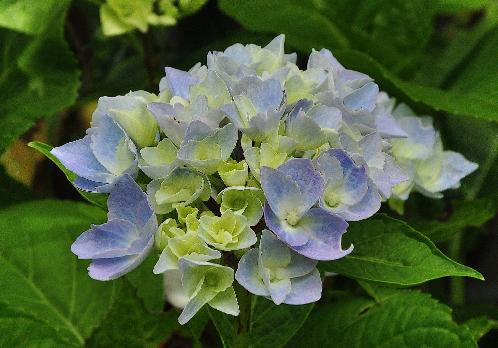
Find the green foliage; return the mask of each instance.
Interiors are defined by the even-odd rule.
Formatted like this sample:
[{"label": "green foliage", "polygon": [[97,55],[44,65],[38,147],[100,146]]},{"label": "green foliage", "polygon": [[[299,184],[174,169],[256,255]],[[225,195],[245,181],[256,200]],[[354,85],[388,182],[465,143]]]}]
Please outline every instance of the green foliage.
[{"label": "green foliage", "polygon": [[[367,73],[385,90],[414,109],[434,116],[445,146],[480,164],[478,170],[463,181],[461,189],[446,193],[444,200],[427,206],[415,200],[407,203],[405,222],[381,215],[359,222],[351,222],[342,244],[354,243],[354,253],[338,261],[320,262],[321,270],[339,274],[326,278],[322,299],[316,306],[275,305],[266,299],[238,297],[242,317],[235,317],[205,308],[180,329],[177,310],[164,311],[163,277],[150,272],[158,256],[153,251],[141,266],[118,281],[98,282],[88,278],[85,262],[76,259],[69,247],[76,237],[93,223],[105,222],[106,195],[77,191],[94,206],[68,201],[30,201],[39,195],[35,186],[32,191],[14,180],[0,167],[0,347],[136,347],[179,346],[174,339],[185,335],[197,347],[220,345],[210,330],[217,330],[224,347],[476,347],[479,340],[491,330],[498,328],[496,307],[486,302],[476,311],[473,304],[456,307],[454,321],[451,309],[428,294],[448,301],[464,291],[451,279],[451,293],[447,294],[448,280],[428,281],[444,277],[484,278],[480,273],[445,256],[434,243],[464,263],[463,250],[474,248],[473,259],[482,252],[473,243],[485,228],[493,229],[498,203],[498,75],[498,4],[492,0],[355,0],[280,0],[218,0],[218,8],[230,18],[220,15],[214,6],[206,6],[204,15],[183,21],[206,4],[205,0],[154,1],[102,0],[82,1],[58,0],[0,0],[0,130],[0,153],[43,117],[51,117],[69,107],[82,113],[80,106],[101,96],[121,94],[157,84],[163,66],[185,68],[202,59],[208,50],[222,50],[234,42],[265,44],[277,34],[286,33],[288,46],[308,55],[311,49],[329,48],[344,66]],[[58,165],[71,183],[76,177],[50,154],[51,146],[33,141],[30,145]],[[60,130],[65,138],[84,130],[72,113]],[[46,142],[56,143],[57,131],[50,125]],[[422,284],[424,292],[390,288]],[[469,295],[480,296],[477,281]],[[238,172],[229,167],[223,174]]]},{"label": "green foliage", "polygon": [[[87,276],[84,263],[79,261],[71,252],[69,247],[73,240],[92,223],[97,223],[106,220],[101,209],[78,203],[52,201],[48,200],[20,204],[0,211],[0,277],[2,281],[2,290],[0,294],[0,301],[9,309],[23,314],[45,324],[40,331],[49,334],[48,338],[59,340],[71,345],[82,345],[104,318],[113,303],[115,296],[114,285],[93,281]],[[32,321],[22,319],[24,325],[34,325]],[[53,331],[58,332],[54,337]]]},{"label": "green foliage", "polygon": [[427,236],[434,242],[441,242],[452,238],[457,233],[467,227],[479,227],[494,217],[496,213],[496,209],[492,201],[488,199],[478,199],[480,200],[466,201],[457,201],[453,206],[453,212],[446,220],[442,221],[421,220],[419,219],[413,221],[413,227]]},{"label": "green foliage", "polygon": [[113,308],[107,316],[102,326],[98,328],[86,344],[87,347],[114,347],[118,346],[138,348],[152,347],[156,347],[162,342],[168,339],[171,335],[178,327],[177,317],[178,313],[173,310],[163,313],[150,314],[145,308],[140,300],[136,295],[133,288],[127,281],[123,281]]},{"label": "green foliage", "polygon": [[[316,1],[317,6],[305,6],[294,0],[286,0],[273,3],[268,1],[243,1],[221,0],[220,5],[223,11],[234,17],[246,28],[255,31],[267,31],[286,34],[290,45],[307,53],[313,48],[329,48],[346,67],[367,73],[382,85],[383,89],[405,100],[428,107],[436,111],[443,111],[460,116],[470,116],[498,122],[498,104],[487,95],[490,86],[496,86],[498,74],[493,74],[496,64],[490,68],[475,66],[481,71],[476,74],[482,79],[470,89],[456,89],[448,91],[439,88],[421,85],[407,81],[394,73],[410,66],[412,62],[402,62],[407,52],[417,52],[422,49],[431,31],[429,27],[433,13],[427,2],[421,1],[410,2],[400,1],[387,1],[383,2],[365,1],[359,2],[362,9],[360,14],[347,1],[329,2]],[[497,49],[497,40],[491,40],[484,57],[492,57],[488,54]],[[344,28],[352,28],[352,32],[346,32],[335,24],[344,20]],[[352,17],[358,18],[359,25],[351,25]],[[390,42],[392,47],[386,49],[386,41]],[[259,16],[260,11],[269,15]],[[329,13],[328,19],[323,13]],[[295,24],[302,23],[303,28]],[[401,26],[404,30],[395,30]],[[271,14],[278,11],[278,16]],[[380,8],[378,3],[384,3]]]},{"label": "green foliage", "polygon": [[459,325],[453,321],[450,308],[431,298],[430,295],[411,290],[390,290],[385,292],[378,302],[362,297],[352,297],[318,307],[310,316],[308,320],[295,337],[290,347],[411,347],[478,347],[473,336],[467,327]]},{"label": "green foliage", "polygon": [[139,267],[126,275],[126,277],[132,286],[136,288],[137,295],[143,302],[147,310],[152,313],[162,312],[164,305],[164,296],[163,277],[152,272],[152,270],[159,256],[153,252]]},{"label": "green foliage", "polygon": [[429,239],[403,222],[384,215],[378,215],[366,220],[350,224],[348,231],[345,235],[344,245],[354,244],[354,250],[350,255],[338,260],[321,263],[321,270],[339,273],[354,278],[388,284],[405,286],[419,284],[434,279],[447,276],[464,276],[483,279],[480,273],[468,267],[461,265],[445,256]]},{"label": "green foliage", "polygon": [[473,337],[476,342],[489,332],[489,331],[494,329],[498,329],[498,322],[482,315],[481,317],[474,318],[467,321],[462,325],[469,330]]},{"label": "green foliage", "polygon": [[209,312],[219,334],[224,347],[227,348],[243,346],[248,344],[252,347],[264,348],[269,347],[275,348],[285,346],[304,323],[313,308],[313,304],[307,305],[295,306],[282,304],[278,306],[268,300],[258,297],[252,296],[251,316],[249,322],[249,332],[244,336],[240,334],[240,327],[228,316],[218,311],[212,310]]},{"label": "green foliage", "polygon": [[3,130],[0,135],[0,152],[3,152],[8,145],[32,126],[41,116],[50,116],[75,102],[79,85],[79,73],[76,62],[63,36],[63,27],[65,15],[70,1],[47,1],[39,2],[34,6],[28,1],[1,1],[0,6],[0,27],[6,27],[14,30],[0,29],[0,42],[2,42],[2,57],[0,65],[0,92],[2,99],[0,106],[0,128]]}]

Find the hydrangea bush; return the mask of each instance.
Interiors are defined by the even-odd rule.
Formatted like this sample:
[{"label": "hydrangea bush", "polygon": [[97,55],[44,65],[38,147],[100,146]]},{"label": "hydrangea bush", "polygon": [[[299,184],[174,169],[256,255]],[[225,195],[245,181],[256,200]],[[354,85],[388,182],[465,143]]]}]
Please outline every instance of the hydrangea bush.
[{"label": "hydrangea bush", "polygon": [[178,322],[185,324],[205,305],[231,315],[238,315],[240,311],[234,287],[240,286],[255,295],[265,297],[277,304],[302,305],[320,300],[323,281],[317,267],[318,261],[339,259],[355,252],[354,245],[342,245],[341,240],[350,222],[367,219],[376,213],[385,202],[399,211],[413,190],[432,198],[441,198],[443,191],[458,187],[462,178],[478,168],[457,152],[445,150],[429,116],[418,117],[406,104],[397,104],[369,76],[343,67],[329,50],[311,51],[305,71],[296,66],[296,54],[284,53],[284,35],[279,35],[265,47],[236,44],[221,52],[209,52],[206,65],[196,64],[188,72],[167,67],[156,94],[143,91],[131,92],[123,96],[100,98],[85,138],[54,148],[51,152],[66,168],[77,175],[74,186],[94,194],[108,193],[108,222],[90,228],[74,242],[71,249],[79,258],[92,260],[88,269],[90,277],[103,281],[117,278],[134,269],[151,253],[158,253],[157,262],[151,272],[176,275],[187,300]]}]

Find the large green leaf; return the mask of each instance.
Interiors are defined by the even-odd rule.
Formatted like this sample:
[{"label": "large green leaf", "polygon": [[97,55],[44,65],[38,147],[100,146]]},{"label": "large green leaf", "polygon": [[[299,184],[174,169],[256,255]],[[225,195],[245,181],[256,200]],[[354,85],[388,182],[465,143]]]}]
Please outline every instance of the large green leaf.
[{"label": "large green leaf", "polygon": [[255,31],[264,32],[285,33],[289,44],[304,51],[311,51],[312,48],[329,47],[349,47],[349,41],[333,22],[329,21],[323,12],[306,2],[295,0],[270,0],[266,1],[258,0],[249,1],[239,0],[221,0],[219,3],[220,8],[226,13],[240,22],[248,29]]},{"label": "large green leaf", "polygon": [[401,221],[380,214],[372,218],[359,222],[351,223],[348,231],[345,235],[345,245],[354,244],[354,249],[352,253],[345,257],[335,261],[321,262],[320,266],[322,270],[339,273],[353,278],[387,284],[407,286],[418,284],[434,279],[447,276],[464,276],[483,279],[480,273],[468,267],[462,265],[448,258],[426,237]]},{"label": "large green leaf", "polygon": [[129,282],[123,281],[115,304],[112,310],[107,316],[102,326],[98,328],[86,344],[86,347],[124,347],[137,348],[158,347],[160,343],[168,339],[171,335],[179,326],[177,320],[178,314],[176,310],[171,310],[165,313],[160,313],[152,314],[146,309]]},{"label": "large green leaf", "polygon": [[454,236],[457,233],[467,227],[479,227],[494,217],[496,212],[496,209],[492,201],[488,199],[477,199],[472,201],[458,201],[454,203],[451,215],[445,221],[431,221],[418,219],[412,222],[412,226],[435,242],[439,242],[447,240]]},{"label": "large green leaf", "polygon": [[277,306],[272,302],[264,298],[253,296],[253,303],[251,307],[251,315],[248,335],[246,336],[239,334],[234,318],[210,308],[210,314],[225,348],[248,346],[256,348],[276,348],[285,346],[306,320],[313,307],[313,304],[296,306],[282,304]]},{"label": "large green leaf", "polygon": [[[109,310],[114,300],[115,294],[114,284],[92,280],[87,274],[86,269],[87,263],[76,258],[70,251],[70,245],[78,235],[93,223],[99,223],[105,220],[105,215],[102,210],[85,204],[68,201],[59,201],[46,200],[20,204],[0,211],[0,277],[1,281],[0,302],[19,314],[21,321],[18,325],[24,327],[24,334],[29,336],[31,328],[36,325],[30,318],[45,325],[41,330],[54,340],[63,341],[68,345],[82,346],[84,342],[100,324]],[[26,345],[21,334],[10,339],[20,340],[14,346]],[[10,320],[12,325],[13,316]]]},{"label": "large green leaf", "polygon": [[[17,2],[4,0],[0,4],[7,12],[0,11],[0,26],[14,27],[24,32],[34,33],[30,35],[6,29],[0,29],[1,54],[0,67],[0,94],[2,98],[0,105],[0,153],[4,150],[10,143],[27,130],[42,116],[50,116],[73,103],[76,98],[79,85],[79,73],[75,59],[64,38],[64,19],[70,1],[45,1],[33,6],[32,2],[25,1]],[[38,12],[42,7],[44,11]],[[16,21],[21,17],[21,22]]]},{"label": "large green leaf", "polygon": [[[47,144],[35,141],[28,144],[31,148],[35,149],[44,155],[55,164],[56,164],[70,182],[72,182],[78,177],[74,173],[70,171],[50,152],[53,147]],[[107,195],[99,193],[91,193],[76,189],[81,196],[89,202],[103,209],[107,209]]]},{"label": "large green leaf", "polygon": [[29,34],[38,34],[42,32],[46,26],[48,21],[54,18],[58,15],[59,11],[64,10],[69,1],[51,0],[38,1],[22,0],[0,0],[0,27],[5,27],[14,30]]},{"label": "large green leaf", "polygon": [[131,272],[126,275],[127,278],[132,285],[136,288],[138,297],[142,300],[147,310],[152,313],[162,312],[164,305],[164,295],[163,278],[162,274],[158,275],[152,272],[153,268],[159,257],[155,252],[152,252],[146,260],[141,265]]},{"label": "large green leaf", "polygon": [[490,331],[498,329],[498,322],[489,318],[485,316],[474,318],[469,320],[464,323],[464,326],[469,330],[473,337],[475,341],[478,341]]},{"label": "large green leaf", "polygon": [[391,290],[389,294],[385,296],[378,302],[362,297],[353,297],[317,307],[305,324],[293,339],[289,347],[366,347],[442,347],[478,347],[467,327],[460,326],[453,321],[450,308],[431,298],[430,295],[411,290]]},{"label": "large green leaf", "polygon": [[[407,82],[392,72],[393,68],[397,71],[405,67],[405,62],[398,67],[386,61],[382,54],[392,55],[391,60],[402,60],[407,53],[403,43],[413,43],[413,37],[406,33],[403,34],[397,47],[399,51],[397,55],[384,49],[387,45],[379,40],[396,35],[396,31],[386,25],[392,20],[398,20],[396,16],[410,11],[402,10],[392,12],[389,4],[379,12],[375,12],[377,2],[368,2],[376,15],[372,23],[373,27],[360,27],[361,31],[374,36],[357,35],[354,31],[348,33],[337,25],[340,16],[345,18],[345,27],[352,25],[347,14],[333,12],[336,2],[319,2],[317,7],[305,2],[299,2],[295,0],[273,1],[243,1],[223,0],[219,2],[222,10],[236,19],[247,29],[255,31],[263,31],[286,34],[290,45],[307,54],[313,48],[329,48],[346,67],[369,74],[379,83],[382,89],[405,101],[422,105],[436,111],[441,111],[460,116],[469,116],[498,122],[498,100],[489,97],[493,95],[489,91],[498,83],[498,66],[490,58],[482,69],[476,64],[468,69],[480,69],[477,75],[480,80],[473,84],[470,89],[460,89],[446,90]],[[498,40],[491,36],[489,46],[484,47],[483,59],[490,57],[489,53],[495,52]],[[430,31],[425,30],[419,34],[418,43],[422,37],[426,39]],[[348,1],[344,7],[355,8]],[[401,27],[408,20],[402,20],[398,22]],[[407,2],[400,2],[400,10]],[[382,48],[379,52],[375,49],[376,45]],[[361,10],[367,15],[372,11]],[[423,8],[424,2],[416,6]],[[413,47],[415,51],[422,47]],[[420,17],[426,19],[427,15]],[[357,11],[352,11],[355,16]]]}]

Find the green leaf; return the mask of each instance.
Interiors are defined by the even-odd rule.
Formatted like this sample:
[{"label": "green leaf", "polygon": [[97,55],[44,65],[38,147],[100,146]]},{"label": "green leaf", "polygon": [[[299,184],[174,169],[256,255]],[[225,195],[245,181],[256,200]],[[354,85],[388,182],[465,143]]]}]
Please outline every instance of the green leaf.
[{"label": "green leaf", "polygon": [[[53,147],[47,144],[37,141],[29,142],[28,146],[39,151],[59,167],[66,177],[71,183],[77,178],[76,174],[70,171],[54,156],[50,152]],[[91,193],[76,189],[81,196],[89,202],[107,211],[107,195],[98,193]]]},{"label": "green leaf", "polygon": [[478,199],[471,201],[458,201],[454,203],[452,214],[444,221],[435,221],[421,220],[419,219],[412,222],[413,227],[427,236],[434,242],[439,242],[448,240],[461,230],[467,227],[479,227],[494,217],[496,212],[495,206],[491,200],[487,199]]},{"label": "green leaf", "polygon": [[[481,119],[498,122],[498,102],[483,95],[479,95],[477,90],[471,91],[462,91],[444,90],[439,88],[419,85],[404,81],[384,67],[374,59],[363,53],[352,50],[338,50],[333,52],[338,59],[348,68],[360,71],[370,75],[380,85],[382,89],[403,100],[419,104],[437,111],[447,112],[453,115],[460,116],[470,116]],[[488,78],[493,79],[492,73]]]},{"label": "green leaf", "polygon": [[221,10],[234,18],[242,24],[247,29],[260,32],[286,33],[286,39],[289,44],[304,51],[311,51],[312,48],[331,47],[349,47],[349,41],[334,23],[333,23],[317,9],[303,1],[289,0],[285,1],[271,0],[264,1],[260,0],[247,1],[241,0],[222,0],[218,2]]},{"label": "green leaf", "polygon": [[35,2],[28,0],[0,0],[0,27],[3,27],[29,34],[37,34],[41,33],[49,22],[62,10],[67,6],[68,1],[53,0],[35,1]]},{"label": "green leaf", "polygon": [[6,206],[22,202],[33,198],[33,194],[30,189],[14,179],[9,176],[6,172],[4,167],[0,165],[0,207],[6,207]]},{"label": "green leaf", "polygon": [[152,271],[158,259],[158,256],[153,251],[141,265],[131,272],[126,275],[126,277],[129,281],[137,290],[137,295],[143,302],[147,310],[152,313],[162,312],[164,305],[164,299],[163,276],[155,274]]},{"label": "green leaf", "polygon": [[[382,89],[405,101],[422,105],[436,111],[443,111],[459,116],[468,116],[498,122],[498,101],[489,97],[494,95],[498,73],[494,73],[498,67],[490,57],[496,56],[495,52],[498,46],[495,36],[490,36],[489,43],[478,56],[487,60],[477,75],[470,80],[474,82],[470,89],[458,88],[449,91],[434,87],[419,85],[405,81],[391,71],[398,71],[408,67],[412,63],[406,62],[394,67],[395,62],[407,56],[406,47],[414,42],[425,42],[430,33],[431,14],[435,11],[427,9],[429,3],[417,2],[417,7],[429,12],[420,15],[417,11],[406,10],[407,2],[395,2],[399,7],[391,7],[391,2],[387,2],[385,7],[378,8],[379,2],[365,2],[369,7],[360,11],[368,19],[374,14],[372,22],[364,27],[355,6],[348,2],[342,3],[344,7],[337,7],[337,2],[318,2],[308,3],[294,0],[276,1],[243,1],[223,0],[219,3],[222,10],[233,17],[249,30],[287,34],[288,44],[308,54],[311,48],[331,48],[339,61],[348,68],[360,71],[370,75],[379,83]],[[394,22],[399,28],[420,18],[425,19],[401,34],[395,48],[387,49],[387,43],[399,30],[395,30],[387,24]],[[337,25],[341,20],[343,17],[344,29],[356,25],[359,29],[348,32]],[[415,17],[399,17],[408,12],[417,13]],[[414,34],[413,27],[422,29],[419,34]],[[411,48],[416,52],[425,44]],[[479,69],[477,63],[468,69]],[[358,24],[353,23],[356,18],[360,20]],[[353,13],[349,16],[346,9]],[[380,58],[385,66],[379,63]],[[369,56],[374,55],[378,60]]]},{"label": "green leaf", "polygon": [[[495,27],[498,22],[497,12],[498,8],[497,4],[490,4],[482,11],[483,17],[476,25],[471,28],[467,26],[461,28],[458,26],[448,28],[436,32],[432,44],[428,48],[421,65],[412,80],[412,82],[419,83],[423,85],[434,86],[451,85],[451,81],[456,81],[459,77],[459,70],[472,60],[473,54],[479,50],[479,46],[488,33]],[[453,34],[451,40],[446,39],[449,31]]]},{"label": "green leaf", "polygon": [[68,343],[60,340],[56,331],[42,321],[24,313],[13,310],[4,304],[0,303],[0,325],[4,334],[0,335],[0,346],[5,347],[15,347],[21,344],[25,347],[51,348],[54,347],[68,346]]},{"label": "green leaf", "polygon": [[151,314],[144,306],[128,281],[123,280],[116,302],[103,324],[92,336],[86,344],[87,347],[128,347],[133,348],[158,347],[160,343],[168,339],[179,326],[177,319],[178,313],[173,310],[163,313]]},{"label": "green leaf", "polygon": [[485,316],[480,317],[471,319],[465,322],[463,325],[465,327],[469,330],[473,337],[476,342],[478,341],[490,331],[498,329],[498,322],[489,318]]},{"label": "green leaf", "polygon": [[417,347],[477,347],[476,343],[468,330],[453,321],[450,308],[431,298],[430,295],[411,290],[391,290],[391,294],[378,303],[362,297],[353,297],[334,303],[328,303],[316,308],[312,313],[305,324],[294,338],[290,347]]},{"label": "green leaf", "polygon": [[[272,302],[262,297],[258,297],[252,296],[253,300],[250,323],[250,328],[249,337],[243,342],[250,342],[250,347],[266,348],[276,348],[285,346],[304,323],[313,308],[313,304],[296,306],[282,304],[277,306]],[[237,347],[242,343],[237,340],[241,339],[237,333],[236,322],[233,318],[216,310],[210,308],[209,312],[225,348]]]},{"label": "green leaf", "polygon": [[335,23],[348,38],[351,43],[351,47],[367,54],[380,61],[392,71],[400,72],[409,68],[419,60],[420,52],[426,45],[433,30],[434,1],[428,0],[414,0],[410,1],[394,0],[379,1],[375,0],[358,0],[353,2],[348,0],[335,0],[333,1],[318,1],[312,2],[318,10],[326,15],[331,22]]},{"label": "green leaf", "polygon": [[481,273],[462,265],[448,258],[426,237],[403,222],[380,214],[364,221],[351,223],[348,231],[345,235],[345,246],[353,242],[354,248],[352,253],[342,259],[320,263],[319,266],[322,270],[341,274],[350,277],[384,284],[408,286],[422,283],[434,279],[447,276],[466,276],[483,280]]},{"label": "green leaf", "polygon": [[[36,31],[36,35],[31,36],[6,29],[0,29],[0,40],[2,44],[0,64],[0,94],[2,98],[0,105],[0,127],[2,131],[0,135],[0,152],[3,152],[10,143],[34,125],[37,120],[43,116],[51,116],[71,104],[76,100],[79,83],[79,73],[75,59],[64,38],[63,26],[66,13],[70,0],[42,2],[34,6],[35,10],[43,7],[47,11],[42,11],[39,15],[27,10],[28,16],[33,19],[32,24],[21,24],[30,33],[40,20],[44,24]],[[31,7],[31,2],[23,1],[19,3],[19,12],[26,6]],[[2,5],[7,6],[11,9],[17,6],[11,1],[3,1]],[[19,18],[14,15],[11,17],[6,14],[13,24]],[[44,16],[44,12],[49,12],[50,16]]]},{"label": "green leaf", "polygon": [[[105,221],[105,214],[98,208],[77,202],[44,200],[25,203],[13,206],[0,211],[0,276],[1,281],[0,303],[6,304],[11,310],[36,319],[45,325],[41,330],[49,333],[55,331],[54,340],[63,341],[68,345],[82,346],[84,342],[101,323],[114,300],[114,283],[97,282],[88,276],[86,270],[87,263],[76,258],[70,251],[70,245],[81,232],[89,228],[91,223],[99,223]],[[36,324],[25,319],[20,325],[30,327]],[[19,341],[14,346],[25,345],[24,339],[18,335]]]},{"label": "green leaf", "polygon": [[282,347],[286,344],[305,322],[313,307],[313,304],[295,306],[282,304],[277,306],[273,302],[261,297],[256,297],[251,320],[251,342],[254,347],[275,347]]}]

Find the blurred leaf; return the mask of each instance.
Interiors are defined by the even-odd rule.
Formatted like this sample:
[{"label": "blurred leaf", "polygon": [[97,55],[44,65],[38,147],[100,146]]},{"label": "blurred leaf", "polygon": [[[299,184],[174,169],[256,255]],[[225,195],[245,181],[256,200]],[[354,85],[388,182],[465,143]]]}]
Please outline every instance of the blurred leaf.
[{"label": "blurred leaf", "polygon": [[439,11],[443,12],[452,11],[473,10],[477,10],[482,8],[494,0],[438,0],[434,1],[435,5]]},{"label": "blurred leaf", "polygon": [[[43,154],[61,169],[61,170],[65,175],[70,182],[73,182],[77,176],[66,168],[64,166],[57,158],[50,153],[53,147],[47,144],[41,142],[35,141],[30,143],[27,145],[37,150]],[[75,188],[78,192],[84,198],[89,202],[105,210],[107,209],[107,194],[85,192],[76,188]]]},{"label": "blurred leaf", "polygon": [[463,180],[461,189],[467,200],[472,200],[479,196],[491,198],[495,202],[495,206],[498,207],[498,176],[496,175],[498,167],[498,125],[496,124],[474,119],[460,119],[459,122],[453,122],[449,119],[444,124],[444,132],[446,145],[452,149],[461,153],[467,158],[479,164],[479,168],[472,174]]},{"label": "blurred leaf", "polygon": [[352,47],[369,55],[380,61],[392,71],[398,72],[409,67],[418,60],[420,51],[426,44],[433,30],[434,1],[428,0],[414,0],[410,1],[398,0],[360,0],[356,1],[342,0],[327,1],[319,0],[313,2],[317,9],[327,15],[330,21],[337,24],[341,30],[349,39]]},{"label": "blurred leaf", "polygon": [[311,51],[312,48],[331,47],[349,47],[349,41],[337,27],[337,26],[326,18],[322,12],[305,2],[294,0],[279,1],[275,0],[255,0],[251,1],[237,0],[220,0],[219,5],[222,11],[233,17],[248,29],[255,31],[263,31],[278,33],[285,33],[287,36],[286,40],[293,46],[305,51]]},{"label": "blurred leaf", "polygon": [[[220,0],[220,6],[222,10],[236,19],[247,29],[255,31],[266,31],[286,34],[289,45],[307,53],[313,48],[329,48],[346,67],[369,74],[380,84],[381,88],[402,99],[429,107],[436,111],[443,111],[460,116],[470,116],[498,122],[498,102],[479,92],[483,87],[487,93],[496,83],[498,74],[493,72],[498,68],[491,58],[487,63],[487,75],[483,73],[478,75],[483,80],[468,89],[457,89],[450,91],[406,82],[392,72],[391,64],[385,63],[381,52],[370,52],[361,42],[355,47],[355,32],[348,35],[337,27],[338,17],[344,17],[346,26],[352,26],[349,18],[358,15],[353,9],[351,17],[341,11],[335,13],[328,7],[337,5],[317,1],[317,7],[296,0],[276,1],[244,1]],[[397,18],[397,14],[411,12],[402,9],[409,2],[399,2],[400,8],[391,8],[390,1],[377,13],[376,2],[365,2],[373,7],[362,10],[367,17],[374,13],[378,16],[362,30],[374,36],[369,38],[375,42],[374,37],[391,40],[396,30],[387,25],[393,21],[401,27],[407,21],[421,19],[416,16],[401,19]],[[412,31],[402,32],[399,41],[399,58],[406,54],[406,48],[402,43],[413,44]],[[389,69],[367,54],[357,50],[366,51],[377,56]],[[417,36],[427,38],[430,33],[430,29],[425,29]],[[427,4],[421,2],[416,5],[421,11]],[[419,17],[427,19],[431,14],[423,12]],[[486,51],[491,53],[494,49],[492,41]],[[330,14],[329,18],[322,14],[327,7]],[[344,49],[351,46],[358,50]],[[344,8],[351,7],[348,1]],[[371,32],[372,24],[375,29]],[[494,45],[498,45],[496,39]]]},{"label": "blurred leaf", "polygon": [[322,262],[318,265],[322,270],[341,274],[353,278],[391,285],[401,285],[405,286],[419,284],[434,279],[447,276],[464,276],[483,279],[482,275],[473,269],[460,264],[448,258],[426,237],[401,221],[380,214],[367,220],[360,222],[351,223],[348,231],[344,236],[344,245],[354,244],[354,250],[348,256],[334,261]]},{"label": "blurred leaf", "polygon": [[[392,73],[372,58],[365,54],[357,51],[349,50],[333,51],[336,56],[347,68],[357,70],[368,74],[375,79],[382,89],[405,100],[415,103],[421,104],[436,111],[443,111],[458,116],[470,116],[490,121],[498,122],[498,102],[491,99],[486,96],[480,96],[476,90],[470,91],[448,91],[433,87],[419,85],[404,81]],[[497,76],[490,75],[488,79],[493,79]]]},{"label": "blurred leaf", "polygon": [[158,259],[158,255],[153,251],[142,264],[134,270],[126,275],[126,276],[129,281],[137,290],[137,295],[143,302],[147,310],[152,313],[162,312],[164,305],[164,299],[163,276],[155,274],[151,271]]},{"label": "blurred leaf", "polygon": [[29,199],[33,197],[33,194],[29,188],[18,182],[10,177],[5,171],[4,167],[0,165],[0,207],[3,207],[24,201]]},{"label": "blurred leaf", "polygon": [[[66,11],[70,1],[49,1],[34,7],[44,6],[51,15],[47,18],[41,16],[33,20],[43,20],[43,25],[37,35],[31,36],[0,28],[0,40],[2,44],[0,70],[0,92],[2,99],[0,106],[0,127],[2,131],[0,137],[0,152],[4,151],[11,142],[34,125],[35,121],[43,116],[50,116],[73,103],[76,98],[79,85],[79,74],[76,62],[63,35],[63,27]],[[22,1],[19,9],[29,6],[27,1]]]},{"label": "blurred leaf", "polygon": [[[296,306],[283,304],[277,306],[269,300],[261,297],[252,296],[253,302],[251,313],[249,338],[247,340],[251,347],[266,348],[276,348],[285,346],[304,323],[313,308],[313,304]],[[241,342],[239,342],[240,336],[237,332],[234,318],[230,316],[210,308],[209,312],[223,343],[224,348],[238,347]]]},{"label": "blurred leaf", "polygon": [[476,343],[468,330],[453,321],[450,308],[431,298],[430,295],[411,290],[391,290],[391,294],[378,303],[362,297],[353,297],[334,303],[324,304],[313,311],[305,324],[294,338],[290,347],[425,347],[477,347]]},{"label": "blurred leaf", "polygon": [[171,335],[179,326],[177,319],[177,312],[173,310],[164,313],[150,314],[136,295],[132,287],[127,280],[123,281],[114,306],[107,316],[101,327],[96,330],[87,343],[85,347],[128,347],[133,348],[158,347],[160,343],[168,339]]},{"label": "blurred leaf", "polygon": [[451,91],[457,93],[470,93],[484,100],[489,100],[494,101],[495,105],[498,105],[498,66],[496,57],[498,57],[498,27],[493,28],[481,42],[478,48],[473,51],[473,55],[469,62],[458,76],[458,78],[451,87]]},{"label": "blurred leaf", "polygon": [[[88,277],[86,270],[86,263],[78,260],[70,251],[70,245],[78,235],[93,223],[105,222],[105,215],[100,209],[85,204],[67,201],[57,201],[45,200],[20,204],[0,211],[0,276],[2,283],[2,291],[0,291],[0,302],[17,312],[32,316],[57,332],[57,336],[52,339],[64,341],[68,345],[82,345],[104,318],[113,302],[115,294],[114,283],[97,282]],[[13,346],[26,346],[23,338]],[[52,335],[54,331],[43,328],[41,330]]]},{"label": "blurred leaf", "polygon": [[427,236],[434,242],[439,242],[447,240],[466,227],[479,227],[494,217],[497,209],[494,206],[492,201],[488,199],[478,199],[470,201],[456,201],[453,206],[453,211],[450,217],[444,221],[431,221],[418,219],[412,222],[413,227]]},{"label": "blurred leaf", "polygon": [[61,11],[65,11],[68,1],[52,0],[37,1],[23,0],[0,0],[0,27],[3,27],[29,34],[40,34],[46,27],[47,23],[54,19]]},{"label": "blurred leaf", "polygon": [[479,45],[489,32],[495,27],[498,22],[497,12],[498,8],[498,3],[490,3],[483,12],[483,18],[475,25],[470,28],[466,25],[462,27],[451,25],[438,31],[435,36],[434,41],[428,48],[422,63],[412,80],[412,82],[435,87],[449,84],[453,80],[458,79],[459,69],[466,64],[469,59],[479,49]]},{"label": "blurred leaf", "polygon": [[467,321],[462,325],[469,330],[473,337],[476,342],[478,341],[490,331],[494,329],[494,330],[498,329],[498,322],[487,317],[483,316],[482,317],[474,318]]}]

